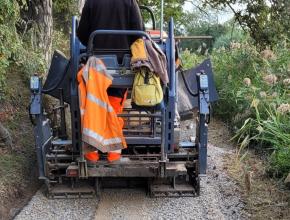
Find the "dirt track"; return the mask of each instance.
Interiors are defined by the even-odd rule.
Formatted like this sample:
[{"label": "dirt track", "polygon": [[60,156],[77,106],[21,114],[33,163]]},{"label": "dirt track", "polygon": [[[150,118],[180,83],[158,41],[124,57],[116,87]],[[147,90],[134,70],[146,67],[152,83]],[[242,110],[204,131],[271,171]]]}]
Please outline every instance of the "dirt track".
[{"label": "dirt track", "polygon": [[[16,218],[17,220],[28,219],[124,219],[220,219],[248,219],[248,215],[243,210],[244,204],[240,196],[239,188],[235,182],[228,177],[223,163],[223,159],[226,154],[233,154],[233,151],[226,147],[219,140],[226,138],[226,136],[219,125],[213,125],[210,137],[211,144],[209,144],[208,163],[209,165],[207,177],[202,180],[202,185],[201,196],[196,198],[151,198],[147,197],[145,191],[138,189],[105,190],[101,195],[99,202],[97,199],[85,200],[81,199],[77,200],[49,200],[45,198],[41,190],[33,197],[31,201],[21,212]],[[220,146],[212,145],[216,143]]]}]

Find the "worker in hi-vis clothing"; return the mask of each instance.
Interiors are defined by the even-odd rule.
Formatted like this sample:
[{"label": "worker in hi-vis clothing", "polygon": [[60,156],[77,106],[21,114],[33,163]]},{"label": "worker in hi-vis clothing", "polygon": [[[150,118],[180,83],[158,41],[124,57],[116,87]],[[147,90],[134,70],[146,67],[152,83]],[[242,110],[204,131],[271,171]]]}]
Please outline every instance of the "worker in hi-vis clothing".
[{"label": "worker in hi-vis clothing", "polygon": [[[96,30],[143,30],[143,24],[139,7],[136,0],[87,0],[84,6],[78,28],[77,33],[79,39],[83,45],[87,46],[90,34]],[[94,44],[96,51],[99,49],[129,49],[131,44],[139,37],[137,36],[111,35],[100,35],[95,37]],[[109,88],[107,92],[110,104],[116,113],[118,114],[122,112],[127,93],[127,89],[115,88]],[[97,150],[91,150],[95,148],[87,146],[85,150],[85,158],[91,162],[95,162],[99,160],[99,155]],[[108,160],[111,161],[119,160],[121,157],[121,150],[108,151]],[[120,52],[116,54],[118,58],[118,63],[122,62],[124,53]],[[123,122],[121,118],[120,121],[121,126],[123,126]]]}]

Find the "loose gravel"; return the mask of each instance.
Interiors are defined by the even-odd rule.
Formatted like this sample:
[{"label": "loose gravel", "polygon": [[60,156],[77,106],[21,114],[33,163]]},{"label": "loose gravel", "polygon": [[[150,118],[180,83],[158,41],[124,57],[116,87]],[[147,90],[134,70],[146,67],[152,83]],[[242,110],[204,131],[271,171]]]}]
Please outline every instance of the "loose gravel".
[{"label": "loose gravel", "polygon": [[94,218],[95,210],[98,203],[98,199],[62,199],[50,200],[43,194],[43,189],[40,189],[25,208],[16,216],[15,220],[81,220],[79,219],[86,220],[90,220]]},{"label": "loose gravel", "polygon": [[202,178],[202,183],[201,196],[194,198],[151,198],[147,197],[144,191],[128,189],[119,190],[115,189],[106,190],[101,194],[100,201],[95,218],[96,220],[111,219],[121,220],[150,219],[192,219],[196,220],[211,219],[219,220],[228,219],[236,220],[239,219],[247,219],[247,215],[243,210],[244,204],[240,196],[239,189],[238,187],[225,173],[222,161],[223,156],[227,153],[233,153],[231,152],[227,152],[223,149],[209,145],[209,154],[208,158],[209,162],[208,175]]},{"label": "loose gravel", "polygon": [[[97,199],[54,200],[48,200],[43,194],[40,189],[30,202],[20,213],[15,219],[17,220],[36,219],[51,219],[55,220],[74,219],[88,219],[98,220],[113,219],[119,220],[160,219],[192,219],[197,220],[202,219],[217,220],[230,219],[228,220],[248,219],[248,215],[244,210],[244,203],[240,195],[239,187],[226,173],[226,168],[223,163],[223,159],[226,154],[234,155],[234,152],[228,148],[219,148],[209,143],[208,150],[208,172],[207,176],[202,178],[201,189],[201,196],[193,198],[150,198],[146,196],[146,192],[139,189],[105,189],[101,194],[99,203]],[[220,132],[221,128],[217,126],[210,133]],[[220,139],[222,135],[211,139],[211,143],[215,143],[216,138]],[[194,130],[194,126],[190,126],[186,125],[190,130]],[[218,142],[221,147],[224,146]]]}]

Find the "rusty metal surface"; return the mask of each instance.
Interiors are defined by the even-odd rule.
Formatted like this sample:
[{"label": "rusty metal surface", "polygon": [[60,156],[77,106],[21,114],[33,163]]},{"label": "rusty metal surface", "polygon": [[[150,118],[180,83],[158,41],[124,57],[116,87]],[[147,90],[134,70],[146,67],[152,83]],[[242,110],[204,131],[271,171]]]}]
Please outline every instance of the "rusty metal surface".
[{"label": "rusty metal surface", "polygon": [[177,186],[174,188],[170,185],[161,184],[159,185],[155,185],[153,184],[150,188],[150,193],[151,197],[194,197],[198,195],[195,188],[192,185],[188,184],[181,184]]},{"label": "rusty metal surface", "polygon": [[198,182],[195,181],[198,179],[193,179],[186,175],[181,175],[183,176],[176,176],[171,178],[161,179],[155,179],[150,182],[149,183],[149,192],[151,197],[193,197],[198,196],[199,191],[198,188]]},{"label": "rusty metal surface", "polygon": [[51,187],[48,191],[48,198],[53,199],[62,199],[81,198],[94,198],[96,194],[95,189],[91,186],[87,184],[85,185],[79,186],[75,186],[73,189],[72,187],[68,185],[64,185],[58,184],[58,185]]},{"label": "rusty metal surface", "polygon": [[[129,160],[126,162],[122,162],[122,161],[114,163],[110,163],[105,161],[101,162],[96,165],[92,165],[88,167],[88,176],[91,177],[159,177],[160,173],[159,172],[160,167],[160,163],[155,161],[135,161]],[[166,164],[165,173],[166,177],[173,177],[181,175],[187,175],[187,169],[184,162],[171,162]]]},{"label": "rusty metal surface", "polygon": [[142,137],[138,136],[140,137],[126,137],[126,143],[129,145],[143,145],[147,144],[154,145],[160,145],[161,143],[161,137]]},{"label": "rusty metal surface", "polygon": [[156,167],[119,167],[112,167],[100,166],[97,168],[88,168],[88,173],[89,177],[157,177],[158,175],[158,168]]},{"label": "rusty metal surface", "polygon": [[144,161],[132,161],[128,160],[127,162],[121,162],[123,161],[112,163],[110,163],[106,161],[100,163],[100,164],[93,166],[89,166],[88,169],[88,173],[89,177],[157,177],[158,175],[159,164],[158,162]]}]

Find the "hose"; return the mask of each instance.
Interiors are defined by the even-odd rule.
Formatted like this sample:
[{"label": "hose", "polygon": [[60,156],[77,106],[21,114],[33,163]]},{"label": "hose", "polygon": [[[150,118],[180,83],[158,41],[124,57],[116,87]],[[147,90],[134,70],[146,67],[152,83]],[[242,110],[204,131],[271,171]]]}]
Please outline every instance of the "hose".
[{"label": "hose", "polygon": [[184,82],[185,86],[187,90],[191,96],[196,97],[200,94],[197,92],[195,93],[191,91],[193,90],[190,89],[185,77],[184,72],[181,68],[180,72]]}]

